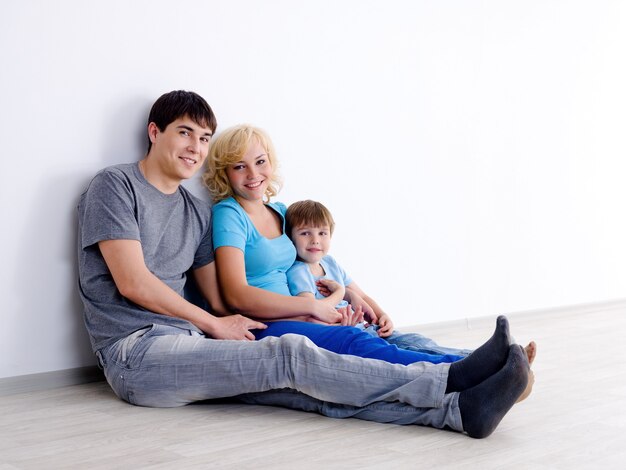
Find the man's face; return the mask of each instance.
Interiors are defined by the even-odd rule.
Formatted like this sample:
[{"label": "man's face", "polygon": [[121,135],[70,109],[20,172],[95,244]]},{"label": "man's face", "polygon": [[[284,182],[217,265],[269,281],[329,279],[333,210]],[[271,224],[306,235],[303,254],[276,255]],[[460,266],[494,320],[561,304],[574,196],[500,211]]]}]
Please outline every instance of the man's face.
[{"label": "man's face", "polygon": [[154,123],[149,123],[148,130],[152,145],[149,156],[153,156],[163,178],[178,183],[183,180],[191,178],[201,167],[207,157],[212,133],[211,129],[198,124],[186,116],[174,120],[161,132]]}]

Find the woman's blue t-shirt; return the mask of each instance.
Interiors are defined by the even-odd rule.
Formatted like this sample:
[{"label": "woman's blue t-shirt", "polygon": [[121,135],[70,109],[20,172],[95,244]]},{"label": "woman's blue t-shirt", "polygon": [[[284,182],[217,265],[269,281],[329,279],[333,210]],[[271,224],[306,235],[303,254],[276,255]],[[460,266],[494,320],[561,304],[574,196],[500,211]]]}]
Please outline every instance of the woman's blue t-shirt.
[{"label": "woman's blue t-shirt", "polygon": [[282,235],[276,238],[268,239],[259,233],[247,214],[235,199],[231,197],[214,205],[212,211],[213,237],[214,249],[224,246],[236,247],[244,253],[246,276],[249,285],[285,295],[290,296],[286,273],[296,259],[296,251],[292,242],[285,234],[285,222],[284,217],[287,207],[281,203],[270,203],[266,205],[278,213],[282,221]]}]

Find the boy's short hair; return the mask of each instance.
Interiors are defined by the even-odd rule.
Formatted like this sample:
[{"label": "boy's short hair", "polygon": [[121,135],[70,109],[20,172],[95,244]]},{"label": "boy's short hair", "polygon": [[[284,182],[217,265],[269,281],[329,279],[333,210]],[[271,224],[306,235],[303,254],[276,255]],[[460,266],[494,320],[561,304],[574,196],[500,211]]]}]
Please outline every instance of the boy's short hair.
[{"label": "boy's short hair", "polygon": [[[176,90],[164,94],[157,99],[151,108],[148,119],[148,124],[154,122],[162,133],[170,123],[182,117],[187,116],[198,125],[209,128],[213,133],[217,127],[217,120],[210,106],[201,96],[194,92],[181,90]],[[151,148],[151,142],[148,138],[148,153]]]},{"label": "boy's short hair", "polygon": [[286,230],[287,234],[291,239],[292,229],[304,226],[328,226],[332,236],[335,224],[331,213],[322,203],[311,200],[304,200],[293,203],[288,207],[285,218],[286,222]]},{"label": "boy's short hair", "polygon": [[267,133],[263,130],[248,124],[242,124],[228,128],[219,134],[212,142],[202,179],[208,189],[214,203],[218,202],[234,195],[226,171],[229,166],[242,160],[250,145],[252,139],[256,139],[265,151],[272,169],[272,176],[265,193],[265,198],[267,202],[280,191],[281,182],[277,172],[278,162],[273,144]]}]

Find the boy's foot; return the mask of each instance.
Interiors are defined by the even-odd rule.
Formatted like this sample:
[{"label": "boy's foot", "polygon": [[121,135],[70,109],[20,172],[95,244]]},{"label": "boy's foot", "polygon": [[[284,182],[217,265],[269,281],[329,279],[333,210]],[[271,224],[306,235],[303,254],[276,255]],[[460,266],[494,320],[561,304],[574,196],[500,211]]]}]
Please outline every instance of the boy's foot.
[{"label": "boy's foot", "polygon": [[459,396],[459,406],[464,430],[471,438],[483,438],[489,436],[496,428],[502,419],[526,389],[529,379],[529,366],[527,358],[520,346],[515,344],[510,346],[507,360],[503,368],[480,384],[470,389],[461,392]]},{"label": "boy's foot", "polygon": [[459,361],[452,363],[449,370],[446,393],[461,391],[466,390],[479,384],[500,370],[506,362],[509,353],[510,337],[508,319],[504,316],[499,316],[496,321],[496,328],[491,338],[485,343],[465,358]]}]

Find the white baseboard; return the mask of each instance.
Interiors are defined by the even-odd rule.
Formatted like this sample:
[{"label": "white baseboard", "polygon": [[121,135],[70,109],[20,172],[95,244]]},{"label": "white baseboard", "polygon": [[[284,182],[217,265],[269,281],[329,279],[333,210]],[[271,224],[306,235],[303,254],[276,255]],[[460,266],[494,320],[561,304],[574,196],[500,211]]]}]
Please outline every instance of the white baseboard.
[{"label": "white baseboard", "polygon": [[[501,312],[511,320],[523,318],[528,319],[539,317],[543,317],[549,315],[554,318],[560,316],[582,315],[594,312],[603,312],[613,310],[622,310],[626,309],[626,298],[621,298],[605,301],[537,309],[512,312]],[[474,328],[483,327],[492,325],[497,315],[486,315],[488,316],[470,317],[457,319],[453,320],[414,325],[398,328],[404,331],[412,331],[419,332],[421,328],[427,328],[429,333],[436,332],[440,330],[445,332],[464,330],[470,330]]]},{"label": "white baseboard", "polygon": [[102,370],[95,366],[84,367],[18,376],[4,378],[0,378],[0,396],[4,396],[32,392],[88,383],[105,380]]}]

